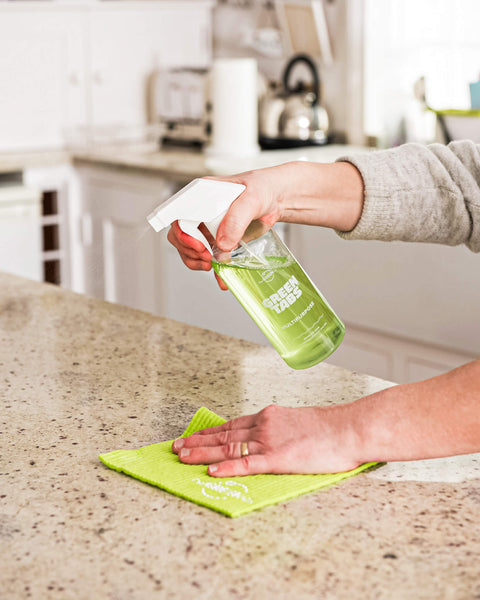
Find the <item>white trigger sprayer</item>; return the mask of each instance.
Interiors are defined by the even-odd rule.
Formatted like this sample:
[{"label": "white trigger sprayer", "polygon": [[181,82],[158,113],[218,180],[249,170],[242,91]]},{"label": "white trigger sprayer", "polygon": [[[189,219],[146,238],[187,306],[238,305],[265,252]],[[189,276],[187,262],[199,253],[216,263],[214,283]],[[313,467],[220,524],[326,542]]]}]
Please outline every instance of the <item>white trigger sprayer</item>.
[{"label": "white trigger sprayer", "polygon": [[215,239],[218,227],[233,201],[244,191],[245,186],[241,184],[204,179],[195,179],[158,207],[146,219],[157,232],[170,225],[173,221],[178,220],[180,228],[184,232],[202,242],[208,250],[212,251],[207,240],[198,228],[203,221]]},{"label": "white trigger sprayer", "polygon": [[155,209],[147,218],[154,230],[158,232],[177,220],[182,231],[202,242],[212,254],[212,266],[288,365],[296,369],[303,369],[315,365],[329,356],[340,345],[346,328],[273,229],[268,230],[262,221],[253,221],[247,229],[238,248],[230,252],[221,252],[216,246],[212,248],[198,227],[202,221],[215,239],[219,225],[232,203],[245,189],[243,184],[205,179],[195,179]]}]

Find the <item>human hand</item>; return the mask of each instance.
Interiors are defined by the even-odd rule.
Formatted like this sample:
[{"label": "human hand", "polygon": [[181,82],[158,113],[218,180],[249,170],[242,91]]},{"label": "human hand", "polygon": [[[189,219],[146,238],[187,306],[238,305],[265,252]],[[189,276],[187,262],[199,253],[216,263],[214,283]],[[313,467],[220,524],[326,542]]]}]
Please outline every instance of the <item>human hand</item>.
[{"label": "human hand", "polygon": [[[356,436],[347,418],[347,406],[284,408],[272,404],[258,413],[231,420],[222,425],[206,429],[185,438],[178,438],[173,444],[172,449],[184,464],[209,464],[208,473],[216,477],[240,476],[267,473],[285,474],[290,473],[301,474],[334,473],[353,469],[364,461],[356,460]],[[245,444],[249,454],[242,456],[242,448]]]},{"label": "human hand", "polygon": [[[278,221],[318,225],[348,231],[354,227],[361,215],[363,204],[363,180],[354,166],[348,163],[331,163],[327,164],[299,161],[251,171],[228,177],[208,179],[244,184],[245,189],[232,204],[219,226],[216,239],[216,245],[220,250],[228,252],[237,247],[248,225],[254,220],[258,219],[262,221],[270,228]],[[194,270],[211,270],[211,255],[202,243],[181,231],[178,222],[174,222],[169,230],[167,238],[178,251],[186,266]],[[204,226],[200,228],[210,242],[215,242]],[[217,276],[221,289],[227,289],[221,280]]]},{"label": "human hand", "polygon": [[[349,403],[323,407],[288,408],[269,406],[256,414],[234,419],[219,426],[203,430],[188,437],[175,440],[172,448],[182,462],[188,464],[209,464],[209,475],[222,477],[268,473],[330,473],[350,470],[364,463],[419,460],[480,452],[480,359],[438,376],[420,382],[389,387]],[[242,457],[242,446],[245,442],[249,454]]]},{"label": "human hand", "polygon": [[[208,271],[212,269],[211,261],[212,255],[202,243],[202,242],[182,231],[177,220],[171,224],[167,237],[170,243],[177,249],[182,260],[187,267],[192,270],[201,270]],[[205,225],[201,224],[199,228],[212,246],[215,241]],[[219,276],[215,272],[215,277],[219,286],[225,292],[228,288]]]},{"label": "human hand", "polygon": [[[209,179],[245,184],[246,189],[232,204],[221,224],[215,241],[203,223],[200,228],[212,247],[215,244],[220,250],[228,251],[236,248],[245,230],[252,220],[259,218],[263,220],[269,228],[277,221],[278,215],[274,208],[275,202],[275,191],[272,185],[272,172],[276,168],[252,171],[229,177]],[[184,264],[192,270],[203,270],[207,271],[211,269],[211,254],[202,243],[181,230],[177,220],[171,226],[167,236],[168,241],[177,249]],[[218,276],[217,281],[222,289],[228,289]],[[270,197],[270,202],[266,202],[267,197]]]}]

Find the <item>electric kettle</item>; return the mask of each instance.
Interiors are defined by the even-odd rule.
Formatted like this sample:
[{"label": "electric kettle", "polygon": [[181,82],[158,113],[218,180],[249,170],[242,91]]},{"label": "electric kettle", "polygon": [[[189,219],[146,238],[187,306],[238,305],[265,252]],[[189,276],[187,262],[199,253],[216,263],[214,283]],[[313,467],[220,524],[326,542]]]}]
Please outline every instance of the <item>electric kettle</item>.
[{"label": "electric kettle", "polygon": [[[285,68],[283,75],[283,89],[279,90],[275,87],[268,90],[259,103],[259,141],[262,148],[266,149],[296,147],[312,145],[322,145],[328,143],[329,121],[327,112],[321,104],[320,97],[320,81],[317,69],[312,59],[307,54],[297,54],[290,59]],[[293,88],[290,83],[291,74],[295,67],[301,63],[305,64],[310,72],[312,81],[309,86],[300,80]]]}]

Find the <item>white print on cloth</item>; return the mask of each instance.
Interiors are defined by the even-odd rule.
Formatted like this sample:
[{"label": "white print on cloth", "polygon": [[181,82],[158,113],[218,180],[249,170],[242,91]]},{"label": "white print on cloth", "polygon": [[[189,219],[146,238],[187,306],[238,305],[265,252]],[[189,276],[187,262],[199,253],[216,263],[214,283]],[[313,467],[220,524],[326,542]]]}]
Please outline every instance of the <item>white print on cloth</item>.
[{"label": "white print on cloth", "polygon": [[298,298],[303,294],[299,287],[299,283],[295,276],[291,276],[289,280],[274,293],[267,298],[264,299],[262,303],[266,307],[280,314],[290,306],[295,303]]},{"label": "white print on cloth", "polygon": [[[220,482],[212,481],[203,481],[199,478],[194,478],[192,481],[198,485],[202,486],[202,494],[210,499],[221,500],[227,500],[231,498],[236,499],[249,504],[253,503],[253,500],[247,495],[249,490],[247,486],[241,483],[232,480],[228,480]],[[208,492],[215,492],[220,495],[213,495]]]}]

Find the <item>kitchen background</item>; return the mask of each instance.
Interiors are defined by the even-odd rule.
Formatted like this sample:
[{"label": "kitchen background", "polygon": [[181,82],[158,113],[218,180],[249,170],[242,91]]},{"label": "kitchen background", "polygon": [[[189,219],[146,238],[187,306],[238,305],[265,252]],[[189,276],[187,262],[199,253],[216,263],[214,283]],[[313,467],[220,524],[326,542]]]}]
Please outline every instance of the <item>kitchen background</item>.
[{"label": "kitchen background", "polygon": [[[101,1],[47,0],[40,2],[0,2],[0,268],[36,279],[261,343],[265,340],[234,299],[218,290],[210,273],[192,273],[183,266],[163,235],[151,232],[144,220],[151,209],[197,175],[231,173],[294,159],[330,161],[344,154],[397,145],[406,141],[430,142],[468,137],[480,143],[479,101],[480,45],[480,6],[477,0],[290,0],[175,0]],[[329,362],[399,382],[431,376],[478,357],[480,286],[477,257],[464,248],[340,241],[333,232],[301,226],[279,228],[298,259],[347,325],[345,341]],[[287,62],[299,51],[310,56],[320,79],[321,102],[330,119],[323,131],[329,144],[303,145],[305,133],[298,124],[297,148],[270,149],[276,140],[269,128],[260,151],[257,142],[268,126],[262,120],[262,107],[279,92]],[[228,63],[229,88],[213,71],[219,59],[255,59],[259,78],[237,73],[238,61]],[[307,60],[298,62],[289,80],[312,82]],[[242,107],[234,87],[239,84],[251,93]],[[245,130],[259,108],[259,128]],[[458,113],[438,113],[453,108]]]}]

